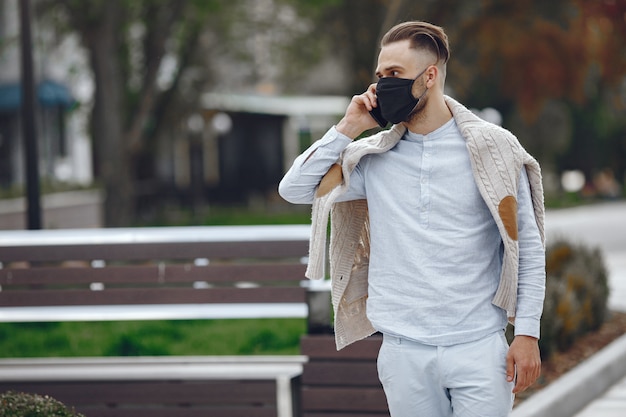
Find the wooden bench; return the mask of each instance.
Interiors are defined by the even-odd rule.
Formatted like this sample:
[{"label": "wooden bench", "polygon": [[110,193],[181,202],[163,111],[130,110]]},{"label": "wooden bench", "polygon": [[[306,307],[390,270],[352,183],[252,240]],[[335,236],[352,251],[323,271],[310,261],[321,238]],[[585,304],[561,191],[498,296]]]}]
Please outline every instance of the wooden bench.
[{"label": "wooden bench", "polygon": [[[221,318],[307,318],[311,329],[328,328],[330,320],[328,287],[321,292],[312,290],[304,276],[309,234],[309,226],[214,227],[17,231],[0,231],[0,322],[208,319]],[[122,417],[142,415],[177,417],[207,415],[223,417],[263,416],[292,417],[299,408],[299,377],[305,356],[263,359],[257,357],[221,358],[93,358],[0,360],[0,390],[14,389],[51,395],[91,417]]]}]

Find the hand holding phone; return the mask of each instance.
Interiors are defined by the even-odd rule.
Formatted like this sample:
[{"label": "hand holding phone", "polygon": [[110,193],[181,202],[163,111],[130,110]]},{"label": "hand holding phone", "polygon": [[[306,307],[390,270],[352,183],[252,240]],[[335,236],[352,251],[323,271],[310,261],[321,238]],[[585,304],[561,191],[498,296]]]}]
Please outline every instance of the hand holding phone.
[{"label": "hand holding phone", "polygon": [[371,84],[365,92],[359,95],[353,96],[343,118],[337,123],[336,127],[339,132],[353,139],[357,137],[365,131],[374,128],[377,124],[382,127],[386,127],[388,123],[382,115],[379,108],[375,107],[376,101],[376,84]]}]

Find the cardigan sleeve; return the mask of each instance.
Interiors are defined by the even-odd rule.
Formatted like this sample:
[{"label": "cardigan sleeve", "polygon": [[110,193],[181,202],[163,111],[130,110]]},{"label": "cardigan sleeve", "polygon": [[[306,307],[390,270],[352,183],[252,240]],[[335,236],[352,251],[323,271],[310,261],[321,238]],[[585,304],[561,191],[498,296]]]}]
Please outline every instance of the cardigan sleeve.
[{"label": "cardigan sleeve", "polygon": [[535,217],[528,178],[525,169],[522,169],[518,194],[518,222],[519,256],[517,300],[517,308],[515,322],[515,335],[525,335],[540,338],[540,319],[542,312],[545,293],[545,252],[540,233]]}]

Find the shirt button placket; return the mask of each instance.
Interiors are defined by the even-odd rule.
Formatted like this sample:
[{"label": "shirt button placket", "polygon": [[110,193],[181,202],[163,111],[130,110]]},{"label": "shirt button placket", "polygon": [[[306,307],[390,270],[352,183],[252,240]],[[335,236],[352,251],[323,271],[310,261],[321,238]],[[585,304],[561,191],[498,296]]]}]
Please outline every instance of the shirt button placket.
[{"label": "shirt button placket", "polygon": [[425,136],[423,144],[422,160],[421,185],[421,190],[422,200],[420,210],[420,220],[423,226],[427,227],[429,222],[430,193],[430,189],[429,189],[431,169],[432,141],[426,138]]}]

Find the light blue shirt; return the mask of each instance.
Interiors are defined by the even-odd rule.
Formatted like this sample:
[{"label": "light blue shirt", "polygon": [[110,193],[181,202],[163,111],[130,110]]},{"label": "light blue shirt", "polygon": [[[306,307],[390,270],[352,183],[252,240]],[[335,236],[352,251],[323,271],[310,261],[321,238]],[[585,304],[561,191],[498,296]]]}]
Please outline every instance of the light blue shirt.
[{"label": "light blue shirt", "polygon": [[[499,282],[502,262],[502,241],[495,222],[475,185],[466,144],[453,119],[428,135],[418,135],[408,131],[399,143],[387,153],[366,155],[359,163],[350,177],[350,188],[338,201],[367,198],[369,208],[371,241],[367,317],[378,331],[428,344],[443,346],[472,341],[504,328],[507,321],[506,312],[491,303]],[[527,178],[523,169],[518,195],[518,214],[520,257],[516,333],[538,337],[542,307],[545,257],[534,217]],[[320,180],[351,140],[333,129],[296,160],[280,185],[281,195],[291,202],[312,203],[315,189]]]}]

